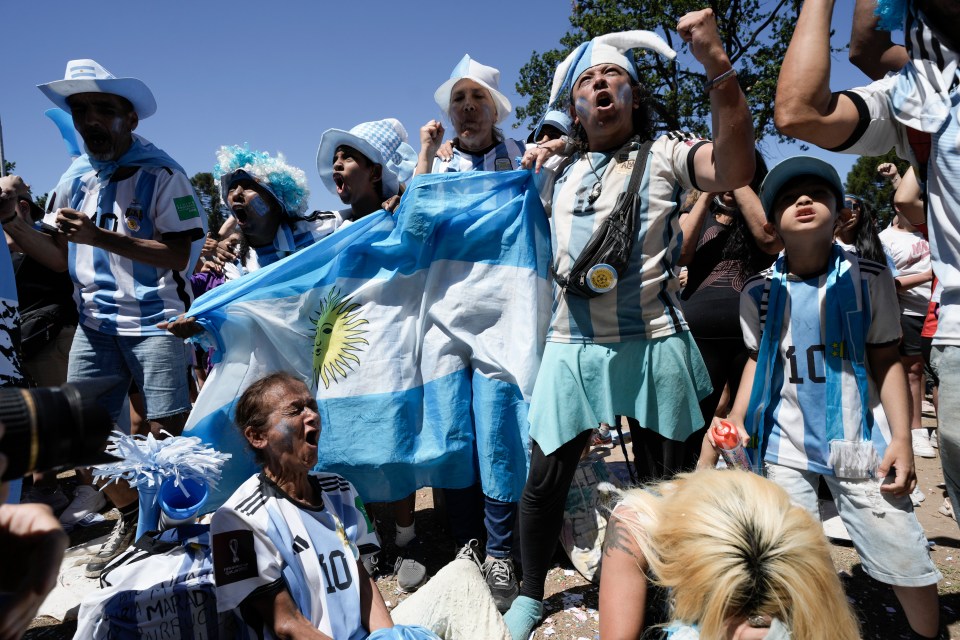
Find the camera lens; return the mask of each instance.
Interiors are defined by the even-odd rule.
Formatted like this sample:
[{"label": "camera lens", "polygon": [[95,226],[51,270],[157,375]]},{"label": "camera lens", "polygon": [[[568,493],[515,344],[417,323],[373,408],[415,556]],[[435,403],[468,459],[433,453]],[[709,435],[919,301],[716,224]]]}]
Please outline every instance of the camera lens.
[{"label": "camera lens", "polygon": [[7,458],[8,466],[1,480],[7,481],[35,471],[51,471],[69,467],[92,465],[112,461],[113,457],[104,453],[105,443],[113,425],[109,413],[97,404],[97,398],[123,380],[115,376],[106,378],[97,378],[61,386],[35,389],[0,389],[0,421],[5,425],[5,434],[0,441],[0,450]]}]

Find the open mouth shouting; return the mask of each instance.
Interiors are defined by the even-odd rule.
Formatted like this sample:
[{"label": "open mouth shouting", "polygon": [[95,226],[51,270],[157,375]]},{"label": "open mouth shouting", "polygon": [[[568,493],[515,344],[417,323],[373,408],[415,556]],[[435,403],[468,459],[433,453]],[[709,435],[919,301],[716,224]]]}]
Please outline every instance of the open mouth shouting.
[{"label": "open mouth shouting", "polygon": [[345,182],[341,173],[335,172],[332,177],[335,185],[336,189],[338,195],[342,194],[345,186]]},{"label": "open mouth shouting", "polygon": [[309,446],[313,447],[317,447],[320,433],[320,429],[307,427],[305,433],[304,437],[305,441]]},{"label": "open mouth shouting", "polygon": [[605,112],[611,110],[614,106],[613,96],[607,91],[601,91],[596,94],[595,100],[595,104],[598,112]]}]

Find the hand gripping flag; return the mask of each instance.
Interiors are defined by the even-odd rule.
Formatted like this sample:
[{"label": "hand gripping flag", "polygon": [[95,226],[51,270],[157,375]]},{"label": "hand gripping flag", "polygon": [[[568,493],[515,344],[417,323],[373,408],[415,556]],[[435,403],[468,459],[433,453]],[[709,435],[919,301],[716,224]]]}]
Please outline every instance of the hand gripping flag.
[{"label": "hand gripping flag", "polygon": [[203,326],[219,360],[201,391],[185,430],[233,456],[223,469],[223,478],[206,507],[215,510],[257,467],[232,418],[234,405],[247,386],[272,371],[285,370],[300,376],[316,391],[322,423],[318,468],[349,478],[365,501],[394,501],[424,486],[462,488],[481,480],[485,494],[502,501],[518,501],[525,481],[528,461],[528,405],[539,364],[550,313],[551,295],[547,277],[551,257],[548,224],[529,171],[433,174],[416,178],[394,216],[382,211],[366,217],[290,257],[216,289],[197,299],[189,312]]}]

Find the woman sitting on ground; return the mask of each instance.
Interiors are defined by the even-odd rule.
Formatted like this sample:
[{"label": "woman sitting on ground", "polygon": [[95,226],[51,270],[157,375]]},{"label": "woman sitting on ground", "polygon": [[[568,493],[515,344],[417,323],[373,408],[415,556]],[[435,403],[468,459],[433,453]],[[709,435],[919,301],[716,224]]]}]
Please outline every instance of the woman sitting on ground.
[{"label": "woman sitting on ground", "polygon": [[[669,591],[673,623],[666,628],[667,638],[690,640],[696,638],[748,640],[761,637],[770,640],[787,638],[851,640],[859,638],[858,624],[844,594],[819,523],[803,508],[791,504],[785,491],[772,482],[749,472],[729,470],[705,470],[682,475],[647,490],[637,489],[626,492],[607,525],[600,586],[600,637],[604,640],[639,639],[643,633],[648,578]],[[625,594],[638,594],[640,606],[624,606]]]},{"label": "woman sitting on ground", "polygon": [[[359,561],[360,554],[378,550],[378,542],[354,486],[336,474],[311,472],[317,461],[317,445],[321,429],[316,400],[304,383],[288,373],[274,373],[250,385],[236,404],[236,422],[264,469],[246,481],[213,516],[212,525],[218,611],[238,610],[240,623],[246,625],[253,637],[274,638],[363,639],[376,630],[387,630],[394,626],[378,588]],[[405,628],[402,634],[382,631],[371,637],[437,638],[430,632],[417,628]]]}]

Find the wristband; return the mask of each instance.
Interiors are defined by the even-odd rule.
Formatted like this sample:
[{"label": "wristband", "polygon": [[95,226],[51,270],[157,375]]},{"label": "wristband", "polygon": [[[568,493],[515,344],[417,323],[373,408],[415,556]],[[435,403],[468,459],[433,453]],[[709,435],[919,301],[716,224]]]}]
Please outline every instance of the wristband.
[{"label": "wristband", "polygon": [[705,82],[704,81],[703,88],[704,93],[708,93],[721,85],[729,79],[736,76],[737,72],[732,66],[731,68],[712,79]]}]

